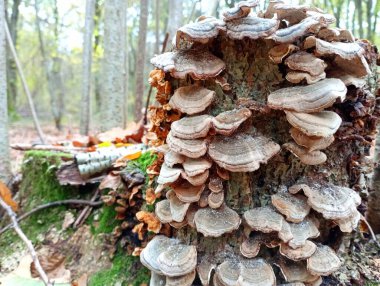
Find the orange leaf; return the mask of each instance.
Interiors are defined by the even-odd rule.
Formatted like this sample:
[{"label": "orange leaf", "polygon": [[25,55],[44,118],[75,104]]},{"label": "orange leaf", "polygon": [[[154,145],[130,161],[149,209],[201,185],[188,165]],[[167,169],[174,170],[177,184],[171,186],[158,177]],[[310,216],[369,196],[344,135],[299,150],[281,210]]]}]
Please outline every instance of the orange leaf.
[{"label": "orange leaf", "polygon": [[5,203],[10,206],[13,210],[13,211],[17,212],[18,210],[18,204],[12,199],[12,195],[10,190],[8,188],[4,183],[0,181],[0,196]]}]

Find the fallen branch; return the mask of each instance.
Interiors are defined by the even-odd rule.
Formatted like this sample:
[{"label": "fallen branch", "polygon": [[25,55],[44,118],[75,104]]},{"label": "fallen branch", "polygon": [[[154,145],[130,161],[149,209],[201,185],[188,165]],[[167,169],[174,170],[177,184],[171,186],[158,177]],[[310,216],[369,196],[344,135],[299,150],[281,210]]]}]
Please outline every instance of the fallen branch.
[{"label": "fallen branch", "polygon": [[[41,210],[52,207],[70,204],[83,205],[94,207],[102,205],[104,203],[101,201],[95,201],[81,200],[72,199],[68,200],[65,200],[52,202],[42,205],[41,205],[22,215],[17,218],[16,221],[19,222],[24,219]],[[13,223],[12,223],[0,230],[0,235],[7,231],[9,229],[15,226],[14,225]]]},{"label": "fallen branch", "polygon": [[69,153],[73,153],[86,152],[88,148],[82,147],[75,147],[61,146],[49,145],[45,145],[19,144],[12,144],[11,147],[12,149],[22,151],[36,150],[47,151],[56,151]]},{"label": "fallen branch", "polygon": [[380,243],[379,243],[373,230],[372,229],[372,228],[366,219],[363,215],[361,215],[361,219],[367,226],[372,238],[377,246],[380,248]]},{"label": "fallen branch", "polygon": [[27,246],[33,260],[36,269],[41,279],[46,286],[52,286],[54,285],[50,282],[48,277],[41,265],[35,250],[31,242],[26,236],[19,226],[16,214],[13,211],[10,206],[9,206],[3,201],[1,197],[0,198],[0,204],[6,211],[9,217],[10,217],[12,221],[12,225],[14,229],[21,239],[24,241]]},{"label": "fallen branch", "polygon": [[[74,223],[73,226],[74,229],[78,228],[78,226],[82,225],[82,224],[87,218],[90,214],[93,208],[92,206],[86,206],[82,211]],[[100,192],[99,188],[97,188],[92,198],[91,197],[91,202],[94,202],[97,198],[99,196]]]}]

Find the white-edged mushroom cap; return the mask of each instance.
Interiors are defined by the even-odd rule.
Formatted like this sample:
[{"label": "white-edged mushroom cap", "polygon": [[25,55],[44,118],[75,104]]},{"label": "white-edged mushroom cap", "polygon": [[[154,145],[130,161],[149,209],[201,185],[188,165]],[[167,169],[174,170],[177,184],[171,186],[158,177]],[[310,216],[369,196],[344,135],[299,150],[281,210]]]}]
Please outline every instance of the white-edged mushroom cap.
[{"label": "white-edged mushroom cap", "polygon": [[158,184],[162,184],[163,185],[177,181],[181,174],[182,170],[181,168],[172,168],[167,165],[164,163],[161,168],[159,176],[157,180]]},{"label": "white-edged mushroom cap", "polygon": [[288,122],[294,127],[298,129],[307,135],[312,136],[327,137],[333,135],[337,131],[341,124],[342,120],[339,115],[334,112],[330,111],[323,111],[316,113],[308,114],[310,113],[301,113],[289,111],[285,111]]},{"label": "white-edged mushroom cap", "polygon": [[215,275],[222,284],[222,285],[231,286],[237,285],[237,282],[240,274],[240,270],[241,268],[239,260],[236,260],[236,258],[232,258],[234,259],[227,260],[222,263],[217,267]]},{"label": "white-edged mushroom cap", "polygon": [[173,277],[166,277],[166,282],[165,286],[192,286],[193,284],[193,282],[196,276],[196,272],[194,269],[193,271],[185,275]]},{"label": "white-edged mushroom cap", "polygon": [[197,267],[197,272],[200,280],[203,286],[208,286],[211,280],[211,277],[212,271],[216,269],[217,265],[210,257],[206,256],[204,257],[202,257],[200,262]]},{"label": "white-edged mushroom cap", "polygon": [[358,225],[361,218],[361,215],[359,211],[355,210],[354,210],[352,214],[347,218],[343,219],[338,219],[333,221],[339,226],[339,227],[342,232],[350,233],[355,229],[356,229]]},{"label": "white-edged mushroom cap", "polygon": [[286,76],[286,78],[289,82],[294,83],[296,84],[301,82],[306,79],[306,83],[310,85],[313,84],[314,84],[326,78],[326,73],[324,72],[316,76],[313,76],[306,72],[298,71],[289,71]]},{"label": "white-edged mushroom cap", "polygon": [[251,10],[251,8],[255,7],[259,4],[259,0],[248,0],[246,1],[241,1],[236,4],[235,7],[226,10],[222,12],[222,13],[224,17],[224,21],[228,21],[241,18],[248,16]]},{"label": "white-edged mushroom cap", "polygon": [[320,276],[311,274],[307,271],[306,262],[304,261],[293,261],[285,259],[280,259],[279,263],[276,263],[280,269],[282,274],[287,282],[297,282],[312,283],[320,278],[318,277]]},{"label": "white-edged mushroom cap", "polygon": [[203,139],[189,139],[191,140],[181,139],[173,136],[171,132],[170,131],[166,139],[169,146],[171,150],[175,152],[191,158],[198,158],[204,155],[207,151],[207,145],[205,140]]},{"label": "white-edged mushroom cap", "polygon": [[294,261],[303,260],[307,259],[308,258],[313,255],[317,248],[316,244],[308,240],[307,240],[305,244],[302,246],[298,248],[294,249],[292,248],[288,245],[284,243],[280,244],[280,246],[279,250],[280,254]]},{"label": "white-edged mushroom cap", "polygon": [[227,36],[233,39],[237,40],[241,40],[246,37],[250,39],[255,39],[264,38],[271,35],[278,29],[279,23],[278,19],[266,19],[253,16],[248,16],[246,17],[226,22],[227,32]]},{"label": "white-edged mushroom cap", "polygon": [[199,209],[196,213],[194,219],[197,231],[201,233],[205,236],[218,237],[225,233],[229,233],[239,228],[241,221],[240,217],[236,212],[225,205],[223,205],[218,209],[207,208]]},{"label": "white-edged mushroom cap", "polygon": [[240,109],[236,109],[220,113],[219,115],[212,119],[212,122],[216,133],[221,134],[227,136],[229,136],[238,129],[238,127],[252,115],[252,112],[247,108],[242,108]]},{"label": "white-edged mushroom cap", "polygon": [[306,241],[310,238],[314,238],[318,237],[320,233],[318,229],[318,223],[315,219],[308,217],[306,219],[299,223],[289,223],[290,229],[293,236],[293,238],[292,239],[288,241],[288,245],[292,248],[294,249],[302,247],[306,244]]},{"label": "white-edged mushroom cap", "polygon": [[161,223],[169,223],[173,221],[172,214],[170,208],[170,204],[169,200],[165,199],[156,203],[155,208],[155,213]]},{"label": "white-edged mushroom cap", "polygon": [[214,100],[216,95],[214,91],[205,88],[201,86],[194,85],[187,86],[181,87],[175,90],[174,94],[169,101],[169,105],[175,109],[177,109],[184,113],[191,115],[199,113],[204,111],[208,107],[209,107]]},{"label": "white-edged mushroom cap", "polygon": [[186,174],[187,173],[183,171],[181,174],[182,178],[186,180],[191,184],[194,186],[200,186],[205,184],[209,176],[209,170],[207,169],[202,173],[194,176],[190,176]]},{"label": "white-edged mushroom cap", "polygon": [[276,277],[272,268],[264,259],[252,259],[248,260],[243,260],[241,263],[240,277],[239,275],[237,286],[249,286],[253,285],[268,286],[272,286],[276,285]]},{"label": "white-edged mushroom cap", "polygon": [[197,251],[195,246],[191,246],[180,244],[170,246],[166,251],[165,251],[160,254],[157,259],[158,264],[160,269],[163,274],[169,277],[175,277],[185,275],[190,273],[195,270],[197,262]]},{"label": "white-edged mushroom cap", "polygon": [[183,139],[196,139],[206,137],[212,125],[212,116],[208,115],[199,115],[195,116],[189,116],[173,122],[171,125],[171,134],[175,137]]},{"label": "white-edged mushroom cap", "polygon": [[166,195],[170,203],[170,209],[173,221],[177,222],[181,222],[185,219],[186,213],[190,205],[190,203],[185,203],[180,200],[176,195],[174,191],[168,191]]},{"label": "white-edged mushroom cap", "polygon": [[297,71],[301,71],[306,72],[313,76],[317,76],[323,73],[324,72],[327,65],[323,60],[316,57],[312,54],[308,53],[304,51],[300,51],[291,55],[285,60],[285,64],[291,69]]},{"label": "white-edged mushroom cap", "polygon": [[310,11],[321,11],[320,9],[308,6],[309,5],[292,5],[280,3],[275,5],[274,5],[273,9],[274,11],[277,15],[278,19],[282,20],[286,20],[289,24],[289,25],[293,25],[298,23],[302,21],[304,19],[308,17],[307,12]]},{"label": "white-edged mushroom cap", "polygon": [[283,144],[282,147],[288,150],[294,155],[298,158],[299,158],[302,163],[308,165],[318,165],[322,164],[326,162],[327,158],[326,154],[318,150],[314,151],[310,151],[302,146],[298,146],[295,142],[290,142]]},{"label": "white-edged mushroom cap", "polygon": [[338,98],[342,103],[345,98],[347,91],[345,84],[340,80],[331,78],[322,80],[314,84],[303,86],[290,87],[277,90],[268,95],[268,106],[273,109],[288,110],[297,112],[312,113],[318,112],[333,105]]},{"label": "white-edged mushroom cap", "polygon": [[186,159],[183,163],[183,167],[185,171],[188,176],[195,176],[203,173],[207,170],[211,168],[212,164],[208,159],[204,158],[199,158],[195,159],[191,158],[186,158]]},{"label": "white-edged mushroom cap", "polygon": [[198,186],[194,186],[190,184],[190,183],[186,181],[182,181],[181,183],[177,184],[171,186],[176,195],[182,202],[189,203],[195,202],[199,201],[201,195],[205,187],[205,185]]},{"label": "white-edged mushroom cap", "polygon": [[164,157],[164,161],[166,165],[172,168],[177,164],[181,164],[185,161],[186,157],[182,155],[170,150],[170,151],[166,153]]},{"label": "white-edged mushroom cap", "polygon": [[311,257],[307,259],[307,268],[310,273],[314,275],[327,276],[338,270],[342,264],[340,260],[335,253],[329,246],[323,245],[319,245],[314,253]]},{"label": "white-edged mushroom cap", "polygon": [[296,128],[292,127],[290,130],[290,134],[297,144],[304,147],[310,151],[320,150],[325,149],[331,145],[334,141],[334,136],[332,135],[325,137],[309,136],[304,133]]},{"label": "white-edged mushroom cap", "polygon": [[265,137],[261,136],[254,137],[247,134],[237,134],[232,137],[216,136],[209,146],[208,154],[219,166],[233,172],[251,172],[259,169],[261,163],[265,163],[272,157],[279,152],[280,148],[278,144]]},{"label": "white-edged mushroom cap", "polygon": [[283,29],[279,29],[273,34],[268,38],[272,39],[279,43],[291,43],[295,41],[301,37],[307,34],[310,29],[314,26],[319,24],[319,21],[311,17],[308,17],[301,21],[301,22],[289,27]]},{"label": "white-edged mushroom cap", "polygon": [[223,180],[218,176],[213,175],[212,177],[211,175],[208,185],[208,187],[211,192],[218,193],[223,191]]},{"label": "white-edged mushroom cap", "polygon": [[208,206],[211,208],[216,209],[220,207],[224,202],[224,192],[214,193],[216,192],[211,192],[208,197]]},{"label": "white-edged mushroom cap", "polygon": [[273,63],[278,64],[280,64],[283,60],[285,57],[294,52],[299,50],[300,49],[296,46],[292,44],[288,44],[284,43],[286,44],[280,44],[275,46],[269,50],[269,57]]},{"label": "white-edged mushroom cap", "polygon": [[291,222],[298,223],[304,220],[304,219],[309,213],[311,208],[307,203],[307,198],[302,195],[294,195],[287,192],[279,192],[271,196],[271,200],[274,207],[282,214],[286,216],[286,220]]}]

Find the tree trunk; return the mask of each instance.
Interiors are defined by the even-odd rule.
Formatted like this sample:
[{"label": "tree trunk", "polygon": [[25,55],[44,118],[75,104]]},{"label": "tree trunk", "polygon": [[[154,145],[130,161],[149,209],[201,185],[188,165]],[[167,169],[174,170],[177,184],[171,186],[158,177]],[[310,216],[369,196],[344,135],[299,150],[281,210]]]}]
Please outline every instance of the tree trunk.
[{"label": "tree trunk", "polygon": [[125,83],[127,79],[126,72],[126,62],[125,58],[126,42],[126,0],[106,0],[104,4],[104,47],[103,70],[103,76],[104,80],[103,85],[103,90],[101,102],[101,129],[104,131],[115,127],[119,127],[123,126],[126,119],[124,115],[125,98],[126,88]]},{"label": "tree trunk", "polygon": [[[178,28],[182,25],[183,17],[183,0],[169,0],[167,28],[166,29],[167,33],[169,33],[169,43],[171,43],[171,41],[175,35]],[[171,45],[168,45],[168,49],[166,50],[170,49]]]},{"label": "tree trunk", "polygon": [[156,0],[155,3],[155,10],[156,8],[155,15],[155,39],[156,37],[155,46],[155,54],[159,54],[160,50],[160,0]]},{"label": "tree trunk", "polygon": [[[64,93],[64,86],[62,77],[61,72],[61,64],[62,60],[58,57],[54,57],[50,59],[45,48],[45,44],[43,38],[40,21],[39,15],[39,0],[35,0],[35,5],[36,25],[42,58],[43,60],[44,71],[46,75],[48,90],[50,97],[50,101],[52,112],[53,118],[55,123],[55,127],[59,130],[63,129],[62,128],[61,122],[64,111],[64,103],[63,99]],[[55,39],[54,46],[57,50],[58,42],[58,29],[59,19],[57,2],[54,1],[55,5],[53,9],[54,21],[54,33]]]},{"label": "tree trunk", "polygon": [[[8,51],[7,64],[7,76],[8,98],[8,107],[11,112],[15,112],[17,103],[17,71],[15,62],[13,58]],[[12,40],[15,46],[17,46],[17,28],[19,16],[19,7],[21,0],[14,0],[13,3],[11,16],[6,18],[8,18],[8,24]]]},{"label": "tree trunk", "polygon": [[8,122],[7,88],[6,65],[6,56],[5,33],[5,9],[4,0],[0,0],[0,115],[0,163],[0,180],[7,184],[11,176],[11,169],[10,160],[9,145]]},{"label": "tree trunk", "polygon": [[95,0],[87,0],[86,3],[85,26],[84,32],[83,53],[83,61],[82,66],[83,70],[82,75],[83,75],[82,84],[82,91],[80,121],[80,134],[84,135],[88,134],[89,130],[90,118],[90,110],[91,102],[90,104],[91,84],[91,77],[92,55],[92,45],[94,21],[95,5]]},{"label": "tree trunk", "polygon": [[359,32],[359,37],[362,38],[364,37],[363,20],[363,16],[362,1],[360,0],[355,0],[355,5],[356,9],[355,10],[357,14],[358,18]]},{"label": "tree trunk", "polygon": [[367,39],[372,40],[373,40],[372,33],[372,16],[373,1],[371,0],[367,0],[367,7],[366,11],[367,23]]},{"label": "tree trunk", "polygon": [[[100,0],[96,0],[95,3],[95,10],[94,29],[95,33],[94,37],[94,41],[93,52],[96,56],[97,50],[100,44],[101,39],[100,32],[100,27],[102,12],[102,8],[100,4]],[[100,76],[100,72],[97,70],[94,76],[94,90],[95,98],[96,112],[100,112],[101,108],[101,87]]]},{"label": "tree trunk", "polygon": [[137,123],[141,119],[143,112],[142,112],[144,93],[144,86],[145,81],[144,72],[145,63],[146,45],[146,39],[148,19],[148,0],[140,0],[140,11],[139,30],[138,45],[138,49],[136,59],[136,64],[135,68],[136,74],[136,80],[135,103],[134,118]]}]

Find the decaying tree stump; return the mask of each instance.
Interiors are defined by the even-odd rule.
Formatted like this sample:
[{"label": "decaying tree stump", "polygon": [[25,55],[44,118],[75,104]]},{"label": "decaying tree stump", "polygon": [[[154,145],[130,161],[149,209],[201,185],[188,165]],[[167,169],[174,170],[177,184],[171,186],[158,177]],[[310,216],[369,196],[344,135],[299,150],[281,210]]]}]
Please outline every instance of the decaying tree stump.
[{"label": "decaying tree stump", "polygon": [[[163,107],[153,109],[153,130],[157,137],[153,144],[161,144],[166,137],[167,148],[160,147],[166,154],[158,181],[168,198],[156,204],[156,214],[162,223],[170,223],[175,229],[173,237],[179,240],[170,240],[161,236],[155,237],[141,254],[141,260],[152,272],[151,285],[161,285],[166,278],[167,285],[249,285],[272,285],[297,282],[309,285],[322,285],[322,276],[328,276],[338,270],[345,261],[334,254],[351,231],[355,232],[360,218],[366,208],[370,174],[373,170],[373,161],[367,157],[376,135],[375,98],[365,82],[376,57],[375,49],[369,42],[355,39],[349,31],[329,27],[335,18],[313,7],[284,5],[272,0],[266,12],[259,12],[257,16],[248,15],[259,1],[244,1],[224,13],[224,21],[202,16],[197,22],[181,27],[177,33],[175,50],[152,58],[152,64],[159,68],[151,73],[151,84],[158,88],[157,99]],[[182,118],[169,125],[172,112],[182,111]],[[338,281],[325,283],[336,286]]]}]

